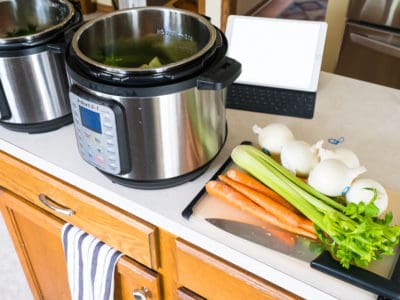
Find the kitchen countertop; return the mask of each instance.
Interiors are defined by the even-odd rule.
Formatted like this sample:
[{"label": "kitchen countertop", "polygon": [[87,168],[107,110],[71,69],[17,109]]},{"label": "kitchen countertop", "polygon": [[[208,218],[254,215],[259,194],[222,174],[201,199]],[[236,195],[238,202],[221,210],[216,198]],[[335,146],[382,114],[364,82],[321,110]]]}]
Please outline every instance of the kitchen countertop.
[{"label": "kitchen countertop", "polygon": [[257,141],[251,129],[254,123],[263,126],[273,122],[282,122],[292,129],[296,138],[307,141],[311,144],[321,139],[328,148],[334,148],[326,141],[330,138],[344,138],[342,145],[357,153],[361,162],[368,170],[363,176],[373,178],[379,181],[389,190],[400,191],[399,171],[400,167],[400,141],[397,133],[400,127],[400,90],[393,89],[327,73],[321,72],[317,96],[314,119],[305,119],[227,109],[228,136],[225,146],[203,175],[191,182],[172,188],[160,190],[138,190],[121,186],[113,183],[80,157],[75,139],[73,125],[69,125],[55,131],[39,134],[30,134],[14,132],[0,127],[0,150],[8,153],[40,169],[174,234],[236,265],[308,299],[376,299],[375,295],[312,269],[306,263],[232,236],[204,222],[193,222],[182,217],[181,212],[191,201],[209,179],[227,159],[232,149],[244,140]]}]

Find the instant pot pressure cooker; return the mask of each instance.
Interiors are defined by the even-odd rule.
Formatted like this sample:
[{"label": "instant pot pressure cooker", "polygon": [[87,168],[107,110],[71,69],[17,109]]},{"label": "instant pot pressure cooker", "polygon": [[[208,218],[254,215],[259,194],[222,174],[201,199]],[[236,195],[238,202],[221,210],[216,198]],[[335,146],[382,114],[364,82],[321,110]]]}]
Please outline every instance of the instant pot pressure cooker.
[{"label": "instant pot pressure cooker", "polygon": [[8,0],[0,2],[0,124],[10,129],[18,131],[24,131],[32,133],[52,130],[72,122],[71,112],[68,93],[69,86],[64,59],[66,44],[64,35],[69,29],[81,22],[82,18],[78,4],[63,0]]},{"label": "instant pot pressure cooker", "polygon": [[68,71],[72,80],[70,96],[78,147],[83,158],[117,183],[137,188],[154,189],[174,186],[199,176],[221,149],[227,136],[225,110],[226,87],[240,75],[241,64],[225,56],[227,51],[227,43],[224,34],[203,17],[189,11],[160,7],[145,7],[113,12],[94,19],[85,24],[74,34],[67,57]]}]

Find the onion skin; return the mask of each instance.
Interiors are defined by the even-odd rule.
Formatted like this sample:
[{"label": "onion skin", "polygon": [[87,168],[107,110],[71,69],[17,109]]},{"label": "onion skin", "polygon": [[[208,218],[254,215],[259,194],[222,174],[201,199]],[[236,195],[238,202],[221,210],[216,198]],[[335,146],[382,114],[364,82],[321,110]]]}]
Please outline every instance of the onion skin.
[{"label": "onion skin", "polygon": [[377,197],[374,203],[379,209],[380,214],[385,211],[388,205],[388,196],[383,186],[378,182],[372,179],[366,178],[355,179],[351,185],[349,190],[345,196],[347,202],[352,202],[356,204],[360,202],[368,203],[374,196],[374,191],[369,189],[376,189],[377,193]]},{"label": "onion skin", "polygon": [[355,168],[360,167],[360,163],[358,158],[356,154],[352,151],[348,149],[343,147],[332,150],[328,150],[321,147],[318,149],[320,160],[322,161],[328,159],[336,159],[340,160],[344,163],[345,163],[347,167],[351,168]]},{"label": "onion skin", "polygon": [[326,195],[331,197],[335,197],[340,196],[345,193],[348,188],[356,177],[366,171],[365,167],[354,168],[352,169],[347,167],[342,161],[335,159],[327,159],[317,164],[311,171],[308,178],[308,184],[320,192]]},{"label": "onion skin", "polygon": [[290,129],[286,125],[279,123],[272,123],[262,128],[256,125],[254,125],[252,129],[254,133],[258,135],[258,142],[260,146],[269,152],[273,155],[279,155],[283,146],[290,141],[294,140],[294,136]]},{"label": "onion skin", "polygon": [[310,171],[317,165],[318,161],[318,155],[312,149],[314,148],[307,143],[303,141],[294,140],[294,141],[289,142],[282,147],[281,155],[280,157],[282,165],[294,174],[303,177],[307,177]]}]

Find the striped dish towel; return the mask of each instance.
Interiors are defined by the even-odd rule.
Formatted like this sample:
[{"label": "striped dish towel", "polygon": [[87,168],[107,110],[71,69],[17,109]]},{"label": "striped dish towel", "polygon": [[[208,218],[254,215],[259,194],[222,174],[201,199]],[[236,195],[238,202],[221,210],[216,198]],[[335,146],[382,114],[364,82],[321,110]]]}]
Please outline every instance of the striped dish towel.
[{"label": "striped dish towel", "polygon": [[62,227],[62,241],[67,264],[68,278],[72,300],[109,300],[113,299],[114,293],[114,276],[115,266],[122,253],[105,244],[89,234],[72,225],[67,223]]}]

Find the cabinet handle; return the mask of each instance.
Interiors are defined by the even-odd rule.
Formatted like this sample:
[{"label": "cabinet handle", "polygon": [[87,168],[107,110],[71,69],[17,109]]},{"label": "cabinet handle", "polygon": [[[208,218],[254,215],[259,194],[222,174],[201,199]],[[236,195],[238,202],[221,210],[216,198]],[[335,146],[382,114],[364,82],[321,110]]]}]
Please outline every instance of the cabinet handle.
[{"label": "cabinet handle", "polygon": [[149,297],[151,298],[151,294],[150,290],[145,287],[143,287],[139,289],[135,289],[133,292],[133,295],[135,300],[146,300],[148,296]]},{"label": "cabinet handle", "polygon": [[[67,208],[64,207],[58,204],[52,200],[44,194],[40,194],[38,197],[41,202],[47,207],[57,212],[58,213],[63,214],[69,216],[73,215],[75,212],[74,210]],[[51,204],[51,202],[53,203],[55,204]]]},{"label": "cabinet handle", "polygon": [[350,37],[351,41],[355,43],[383,54],[385,54],[392,57],[399,58],[400,58],[400,48],[395,46],[375,39],[370,37],[361,35],[356,33],[350,33]]}]

